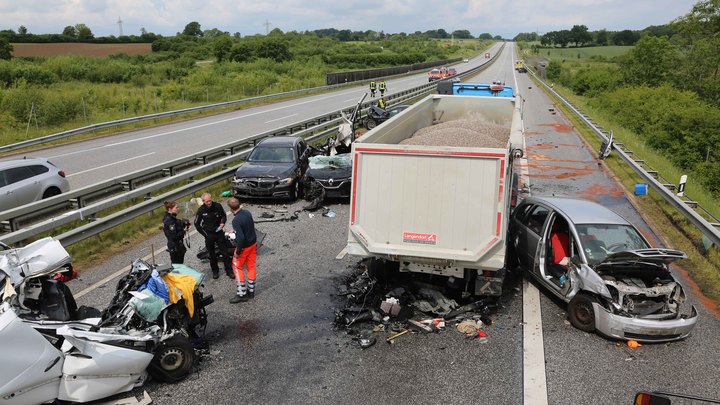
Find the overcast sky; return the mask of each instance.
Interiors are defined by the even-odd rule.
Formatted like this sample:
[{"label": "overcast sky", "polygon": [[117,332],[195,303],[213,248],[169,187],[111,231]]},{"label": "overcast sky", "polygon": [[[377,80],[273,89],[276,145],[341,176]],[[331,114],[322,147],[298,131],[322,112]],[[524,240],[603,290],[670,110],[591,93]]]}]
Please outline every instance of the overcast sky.
[{"label": "overcast sky", "polygon": [[232,33],[240,32],[243,36],[267,32],[265,23],[269,21],[269,29],[278,28],[285,32],[332,28],[356,31],[374,30],[388,33],[424,31],[443,28],[448,32],[467,28],[474,37],[485,32],[510,38],[521,32],[544,32],[570,28],[576,24],[584,24],[592,31],[603,29],[614,31],[626,29],[642,29],[650,25],[662,25],[688,13],[697,0],[431,0],[276,0],[270,1],[242,0],[0,0],[0,29],[16,29],[23,24],[33,34],[61,33],[65,26],[83,23],[90,27],[95,36],[119,35],[120,29],[118,18],[122,20],[123,35],[135,34],[139,36],[141,28],[161,35],[174,35],[192,21],[200,22],[202,30],[215,28]]}]

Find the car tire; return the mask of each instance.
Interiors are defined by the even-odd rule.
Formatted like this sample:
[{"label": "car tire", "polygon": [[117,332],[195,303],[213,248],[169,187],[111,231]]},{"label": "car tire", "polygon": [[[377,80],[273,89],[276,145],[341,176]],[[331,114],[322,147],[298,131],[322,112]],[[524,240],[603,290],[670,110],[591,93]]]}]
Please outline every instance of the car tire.
[{"label": "car tire", "polygon": [[50,198],[51,197],[61,194],[61,192],[58,188],[54,187],[52,187],[45,190],[45,192],[43,194],[42,199]]},{"label": "car tire", "polygon": [[571,324],[578,329],[590,333],[595,332],[595,316],[593,304],[599,302],[594,296],[583,293],[578,293],[570,302],[568,305],[568,314]]},{"label": "car tire", "polygon": [[194,349],[191,342],[185,335],[180,334],[176,334],[160,344],[156,350],[155,355],[148,368],[148,371],[153,378],[168,383],[175,383],[180,381],[190,374],[195,363],[196,358]]},{"label": "car tire", "polygon": [[365,126],[368,130],[372,130],[373,129],[377,126],[377,122],[375,120],[371,119],[367,119]]}]

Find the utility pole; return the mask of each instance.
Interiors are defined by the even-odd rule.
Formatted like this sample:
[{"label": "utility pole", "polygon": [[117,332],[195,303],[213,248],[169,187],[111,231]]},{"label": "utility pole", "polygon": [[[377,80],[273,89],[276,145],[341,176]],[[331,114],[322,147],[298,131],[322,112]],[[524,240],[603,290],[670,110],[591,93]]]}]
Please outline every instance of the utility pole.
[{"label": "utility pole", "polygon": [[271,25],[267,19],[266,18],[266,22],[263,24],[266,28],[266,35],[270,34],[269,33],[269,26]]},{"label": "utility pole", "polygon": [[119,15],[117,23],[119,27],[119,36],[123,36],[122,24],[123,22]]}]

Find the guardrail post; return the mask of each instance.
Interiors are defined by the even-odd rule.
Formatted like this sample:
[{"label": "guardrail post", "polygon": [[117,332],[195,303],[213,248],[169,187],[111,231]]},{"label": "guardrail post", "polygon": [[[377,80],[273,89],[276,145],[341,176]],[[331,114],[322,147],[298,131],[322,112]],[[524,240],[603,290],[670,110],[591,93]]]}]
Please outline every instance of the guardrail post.
[{"label": "guardrail post", "polygon": [[146,193],[143,199],[146,201],[151,199],[153,198],[151,193],[149,192],[147,193]]}]

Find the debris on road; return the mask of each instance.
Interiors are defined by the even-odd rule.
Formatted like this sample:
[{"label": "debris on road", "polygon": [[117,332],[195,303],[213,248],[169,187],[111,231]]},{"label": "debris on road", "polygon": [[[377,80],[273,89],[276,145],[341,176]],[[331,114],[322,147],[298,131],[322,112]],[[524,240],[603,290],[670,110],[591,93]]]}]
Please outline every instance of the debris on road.
[{"label": "debris on road", "polygon": [[447,283],[438,283],[443,277],[429,277],[412,273],[398,273],[381,281],[370,273],[366,261],[361,261],[354,270],[338,287],[338,296],[345,298],[345,307],[336,311],[335,325],[339,330],[343,330],[360,342],[362,348],[372,347],[371,338],[374,334],[384,334],[386,342],[391,343],[397,338],[410,333],[431,334],[444,331],[448,322],[452,322],[455,327],[469,338],[487,341],[488,335],[481,327],[492,324],[491,316],[496,308],[495,298],[481,298],[464,296],[448,287]]}]

